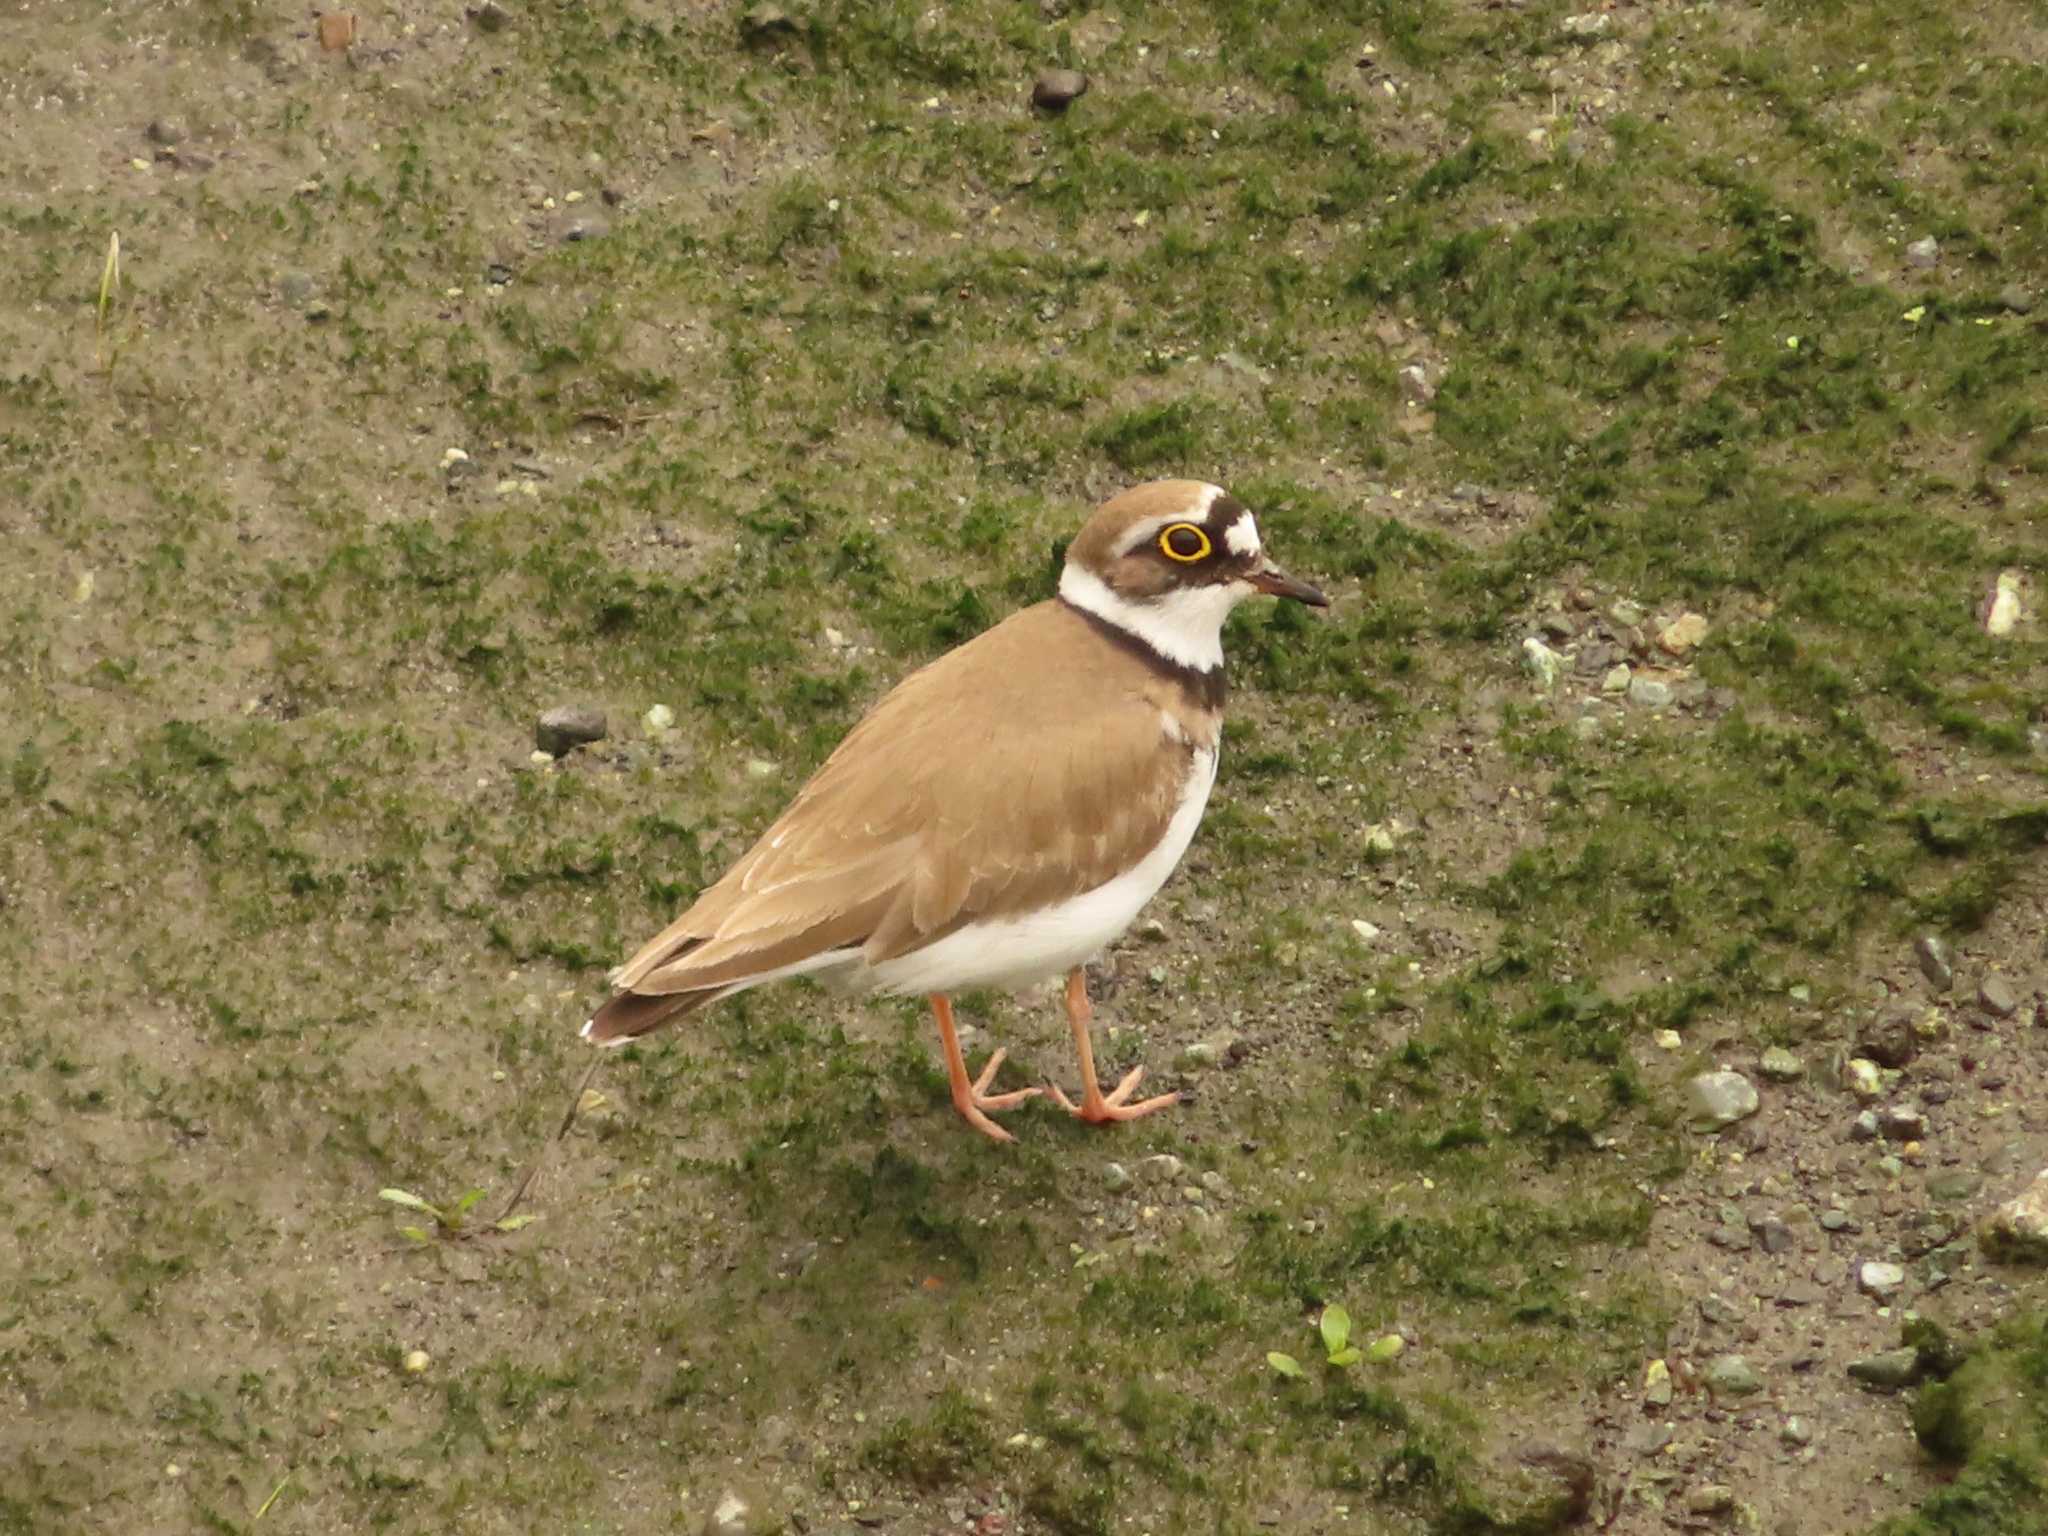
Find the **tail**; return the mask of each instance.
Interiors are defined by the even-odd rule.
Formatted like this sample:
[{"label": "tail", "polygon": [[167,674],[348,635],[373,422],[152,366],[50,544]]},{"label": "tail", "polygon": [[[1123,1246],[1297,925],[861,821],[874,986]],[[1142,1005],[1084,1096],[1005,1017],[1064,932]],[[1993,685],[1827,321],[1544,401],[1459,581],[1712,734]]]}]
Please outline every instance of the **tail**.
[{"label": "tail", "polygon": [[622,1046],[655,1030],[673,1018],[706,1005],[723,995],[726,989],[715,988],[700,991],[657,994],[622,991],[600,1006],[582,1028],[581,1037],[595,1044],[610,1047]]}]

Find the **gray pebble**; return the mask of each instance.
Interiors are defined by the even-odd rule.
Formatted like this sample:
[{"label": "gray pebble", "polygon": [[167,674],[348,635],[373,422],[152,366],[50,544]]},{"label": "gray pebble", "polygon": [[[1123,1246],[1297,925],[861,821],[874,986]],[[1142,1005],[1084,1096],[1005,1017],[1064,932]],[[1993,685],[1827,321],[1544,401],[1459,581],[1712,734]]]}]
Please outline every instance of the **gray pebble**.
[{"label": "gray pebble", "polygon": [[1140,1160],[1138,1167],[1140,1173],[1149,1179],[1176,1180],[1181,1176],[1184,1166],[1182,1160],[1171,1154],[1156,1154]]},{"label": "gray pebble", "polygon": [[1903,1347],[1864,1357],[1853,1362],[1846,1369],[1853,1379],[1880,1390],[1900,1390],[1914,1383],[1919,1373],[1919,1356],[1916,1348]]},{"label": "gray pebble", "polygon": [[1120,1163],[1112,1161],[1103,1164],[1102,1175],[1104,1186],[1112,1192],[1120,1192],[1129,1188],[1133,1182],[1129,1171]]},{"label": "gray pebble", "polygon": [[1924,269],[1933,267],[1938,264],[1940,257],[1940,246],[1933,236],[1929,235],[1908,244],[1905,248],[1906,261],[1911,266]]},{"label": "gray pebble", "polygon": [[486,0],[470,12],[471,19],[481,32],[492,33],[500,32],[509,25],[512,19],[510,13],[494,0]]},{"label": "gray pebble", "polygon": [[1759,1062],[1759,1073],[1767,1078],[1779,1082],[1794,1082],[1804,1077],[1806,1068],[1799,1058],[1787,1048],[1773,1046],[1764,1051]]},{"label": "gray pebble", "polygon": [[566,243],[579,243],[603,238],[611,232],[607,220],[593,216],[573,218],[562,227],[561,239]]},{"label": "gray pebble", "polygon": [[563,705],[544,712],[536,721],[534,737],[536,748],[558,758],[565,755],[577,746],[602,740],[607,734],[607,719],[602,711]]},{"label": "gray pebble", "polygon": [[1905,1285],[1905,1272],[1901,1266],[1887,1262],[1872,1261],[1860,1265],[1857,1274],[1857,1284],[1860,1291],[1882,1302],[1890,1300]]},{"label": "gray pebble", "polygon": [[1061,112],[1088,91],[1090,83],[1089,77],[1078,71],[1062,69],[1044,71],[1034,83],[1031,95],[1032,105],[1046,111]]},{"label": "gray pebble", "polygon": [[[1865,1110],[1859,1113],[1851,1124],[1848,1138],[1853,1142],[1867,1142],[1877,1140],[1882,1132],[1880,1121],[1875,1111]],[[1826,1226],[1826,1215],[1821,1219]]]},{"label": "gray pebble", "polygon": [[1672,688],[1662,681],[1644,676],[1634,676],[1628,686],[1628,696],[1630,703],[1646,708],[1657,709],[1669,707],[1673,699]]},{"label": "gray pebble", "polygon": [[2030,292],[2021,285],[2013,284],[2001,289],[1997,296],[1997,301],[2003,308],[2012,313],[2022,315],[2030,313],[2034,307],[2034,299]]},{"label": "gray pebble", "polygon": [[2018,1003],[2012,987],[2005,977],[1994,973],[1986,976],[1980,984],[1978,995],[1979,1004],[1988,1013],[1999,1019],[2011,1018],[2017,1011]]},{"label": "gray pebble", "polygon": [[1789,1446],[1802,1447],[1810,1444],[1813,1437],[1811,1429],[1802,1418],[1795,1415],[1787,1418],[1779,1431],[1780,1440]]},{"label": "gray pebble", "polygon": [[1775,1215],[1751,1217],[1747,1226],[1759,1245],[1768,1254],[1780,1254],[1794,1247],[1794,1235],[1789,1225]]},{"label": "gray pebble", "polygon": [[151,143],[166,147],[174,147],[186,138],[186,131],[182,122],[175,118],[160,118],[149,122],[144,134]]},{"label": "gray pebble", "polygon": [[1733,1510],[1735,1503],[1735,1494],[1730,1486],[1718,1484],[1706,1484],[1697,1488],[1687,1497],[1686,1508],[1689,1514],[1704,1516],[1723,1514]]},{"label": "gray pebble", "polygon": [[1721,1326],[1735,1326],[1743,1320],[1744,1313],[1737,1305],[1716,1293],[1711,1293],[1699,1300],[1698,1309],[1704,1321]]},{"label": "gray pebble", "polygon": [[1720,1129],[1756,1113],[1760,1105],[1760,1099],[1754,1086],[1739,1073],[1724,1070],[1698,1074],[1688,1081],[1685,1090],[1685,1103],[1688,1117],[1696,1129]]},{"label": "gray pebble", "polygon": [[1913,1027],[1911,1014],[1904,1010],[1893,1010],[1866,1025],[1859,1034],[1854,1047],[1857,1055],[1889,1068],[1900,1068],[1910,1063],[1918,1052],[1919,1043]]},{"label": "gray pebble", "polygon": [[1885,1139],[1899,1142],[1923,1139],[1927,1130],[1927,1118],[1917,1110],[1907,1105],[1897,1104],[1886,1107],[1878,1116],[1879,1128]]},{"label": "gray pebble", "polygon": [[1715,1356],[1704,1365],[1701,1379],[1708,1389],[1717,1396],[1747,1396],[1762,1390],[1763,1384],[1761,1377],[1743,1356],[1736,1354]]},{"label": "gray pebble", "polygon": [[1928,934],[1916,939],[1914,946],[1915,957],[1924,976],[1937,991],[1945,992],[1952,986],[1954,978],[1948,947],[1937,935]]}]

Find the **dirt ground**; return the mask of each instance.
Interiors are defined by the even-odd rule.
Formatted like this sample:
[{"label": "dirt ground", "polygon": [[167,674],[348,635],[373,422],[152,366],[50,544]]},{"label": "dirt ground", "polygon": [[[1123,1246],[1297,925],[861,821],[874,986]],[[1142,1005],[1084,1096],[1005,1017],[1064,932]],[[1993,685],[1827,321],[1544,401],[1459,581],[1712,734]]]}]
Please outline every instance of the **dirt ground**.
[{"label": "dirt ground", "polygon": [[[1978,1232],[2048,1164],[2048,541],[2047,22],[2035,6],[1334,5],[391,3],[330,15],[269,0],[35,0],[0,18],[0,1054],[0,1531],[1673,1532],[2024,1534],[2048,1518],[2047,1273],[1985,1256]],[[1189,1094],[1178,1112],[1098,1134],[1034,1105],[999,1149],[956,1125],[920,1008],[771,988],[611,1061],[511,1232],[489,1225],[586,1065],[575,1033],[612,965],[738,856],[866,706],[910,668],[1048,590],[1055,552],[1095,501],[1136,479],[1187,473],[1231,484],[1332,612],[1236,620],[1225,777],[1182,873],[1093,974],[1105,1060]],[[1072,1079],[1063,1021],[1050,996],[965,999],[969,1056],[1007,1045],[1006,1083]],[[1756,1089],[1757,1109],[1721,1127],[1693,1123],[1687,1084],[1725,1068]],[[603,741],[537,753],[534,719],[560,703],[604,710]],[[1064,113],[1031,106],[1033,80],[1062,65],[1092,81]],[[1317,1323],[1342,1306],[1367,1358],[1327,1364]],[[2009,571],[2019,621],[1992,635],[1978,612]],[[1919,1340],[1909,1384],[1849,1371]]]}]

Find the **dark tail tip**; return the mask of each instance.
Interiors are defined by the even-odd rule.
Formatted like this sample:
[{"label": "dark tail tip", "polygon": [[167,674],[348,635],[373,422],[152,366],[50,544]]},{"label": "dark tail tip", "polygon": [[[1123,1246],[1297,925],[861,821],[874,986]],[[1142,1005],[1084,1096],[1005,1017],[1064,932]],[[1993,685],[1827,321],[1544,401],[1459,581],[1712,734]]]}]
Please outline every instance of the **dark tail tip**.
[{"label": "dark tail tip", "polygon": [[684,1010],[699,999],[689,993],[646,995],[628,991],[612,997],[593,1014],[581,1032],[583,1038],[600,1045],[620,1046],[655,1030],[673,1015]]}]

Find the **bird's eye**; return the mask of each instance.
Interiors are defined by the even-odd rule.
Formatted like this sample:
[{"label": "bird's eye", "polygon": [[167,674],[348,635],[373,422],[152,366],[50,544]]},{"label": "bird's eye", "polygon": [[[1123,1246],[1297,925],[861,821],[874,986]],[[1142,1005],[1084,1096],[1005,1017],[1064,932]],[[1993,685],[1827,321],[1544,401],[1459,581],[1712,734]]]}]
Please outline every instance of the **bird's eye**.
[{"label": "bird's eye", "polygon": [[1183,563],[1194,563],[1206,558],[1212,551],[1211,540],[1202,528],[1190,523],[1179,523],[1166,528],[1159,537],[1159,549],[1170,559]]}]

